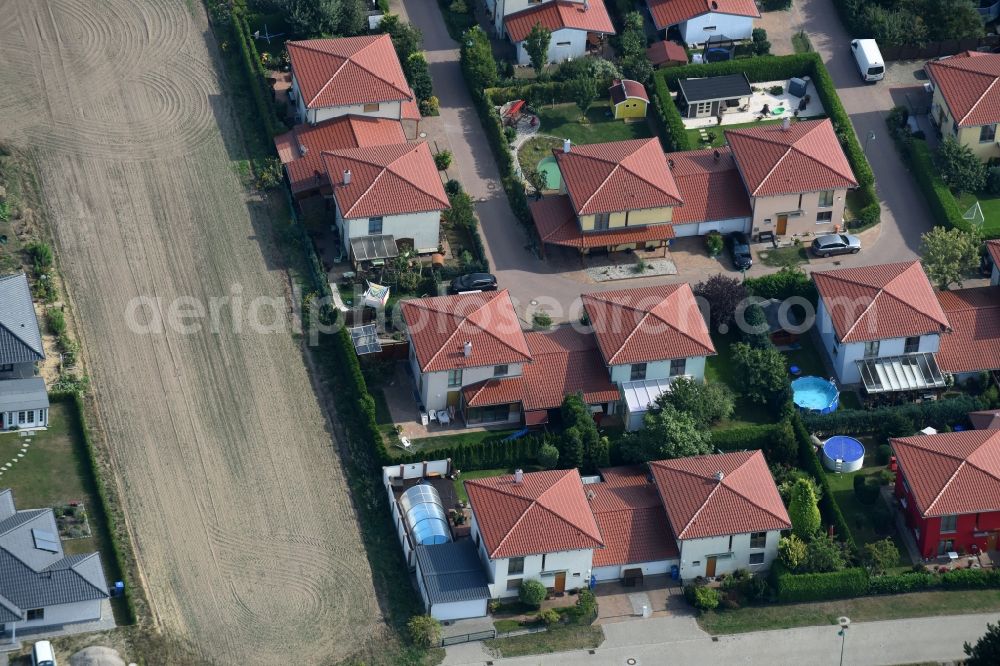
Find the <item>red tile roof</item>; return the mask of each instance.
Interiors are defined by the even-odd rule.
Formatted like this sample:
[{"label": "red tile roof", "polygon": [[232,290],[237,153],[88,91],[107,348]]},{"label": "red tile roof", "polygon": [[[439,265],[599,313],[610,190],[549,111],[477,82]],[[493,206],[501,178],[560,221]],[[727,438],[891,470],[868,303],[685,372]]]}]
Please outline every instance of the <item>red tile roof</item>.
[{"label": "red tile roof", "polygon": [[612,103],[616,105],[621,103],[630,98],[640,99],[648,103],[649,99],[645,87],[640,83],[636,81],[628,79],[623,79],[619,80],[615,80],[609,90]]},{"label": "red tile roof", "polygon": [[466,405],[475,407],[521,402],[525,411],[554,409],[559,407],[566,395],[583,392],[584,401],[591,405],[619,400],[619,391],[611,381],[592,335],[578,332],[570,326],[563,326],[547,332],[531,332],[524,334],[533,361],[523,367],[521,376],[489,380],[465,387],[463,391]]},{"label": "red tile roof", "polygon": [[726,14],[759,18],[760,14],[754,0],[647,0],[647,4],[657,30],[663,30],[669,27],[707,13]]},{"label": "red tile roof", "polygon": [[318,108],[409,100],[412,94],[403,73],[389,34],[286,42],[293,72],[307,108]]},{"label": "red tile roof", "polygon": [[666,157],[684,203],[674,209],[672,223],[677,224],[722,220],[752,216],[750,201],[740,180],[738,170],[729,147],[725,146],[717,149],[712,149],[667,153]]},{"label": "red tile roof", "polygon": [[823,303],[831,318],[838,339],[843,342],[856,342],[908,337],[943,332],[949,328],[949,322],[919,262],[907,262],[816,272],[812,275]]},{"label": "red tile roof", "polygon": [[1000,240],[988,240],[986,243],[987,249],[993,261],[994,265],[1000,267]]},{"label": "red tile roof", "polygon": [[589,0],[589,8],[585,8],[584,2],[576,0],[554,0],[504,16],[504,23],[510,39],[516,43],[526,39],[534,25],[539,24],[551,31],[566,29],[572,29],[605,34],[615,34],[614,28],[605,6],[603,0]]},{"label": "red tile roof", "polygon": [[600,470],[603,482],[585,485],[584,489],[590,499],[590,505],[605,542],[605,548],[594,551],[593,567],[644,563],[679,557],[677,545],[668,530],[664,529],[666,516],[655,485],[649,479],[649,472],[641,466],[604,469]]},{"label": "red tile roof", "polygon": [[666,223],[596,232],[581,232],[577,216],[568,195],[558,195],[530,202],[529,207],[541,240],[545,243],[578,248],[605,247],[670,239],[675,235],[671,224]]},{"label": "red tile roof", "polygon": [[655,67],[670,62],[687,63],[687,53],[682,45],[672,41],[665,40],[656,42],[647,49],[647,57]]},{"label": "red tile roof", "polygon": [[[774,482],[762,452],[757,450],[657,461],[649,463],[673,533],[678,540],[785,529],[791,528],[790,520]],[[717,472],[722,472],[722,480],[717,479]]]},{"label": "red tile roof", "polygon": [[940,369],[946,372],[959,373],[1000,369],[1000,287],[988,286],[951,291],[938,292],[938,299],[952,330],[950,334],[941,336],[939,350],[936,357]]},{"label": "red tile roof", "polygon": [[858,183],[837,138],[830,119],[794,122],[787,131],[775,124],[724,131],[727,141],[731,147],[746,187],[752,196],[770,196],[856,187]]},{"label": "red tile roof", "polygon": [[945,59],[928,62],[925,66],[928,75],[939,90],[958,125],[964,127],[992,124],[1000,121],[1000,55],[996,54],[969,51]]},{"label": "red tile roof", "polygon": [[320,156],[323,151],[389,144],[404,144],[406,140],[400,123],[396,120],[348,115],[324,121],[314,125],[302,124],[295,126],[290,131],[275,137],[274,141],[279,157],[286,168],[293,193],[314,189],[329,184]]},{"label": "red tile roof", "polygon": [[[396,144],[330,151],[322,153],[323,164],[333,186],[333,192],[342,216],[348,219],[443,210],[449,207],[448,199],[427,144],[421,142],[414,144]],[[352,172],[350,185],[342,185],[345,170]]]},{"label": "red tile roof", "polygon": [[893,450],[919,510],[923,517],[1000,511],[1000,430],[993,429],[924,435],[890,440]]},{"label": "red tile roof", "polygon": [[576,213],[581,215],[673,206],[681,203],[680,195],[670,174],[658,139],[652,138],[573,146],[568,154],[559,148],[553,152]]},{"label": "red tile roof", "polygon": [[[531,354],[507,290],[464,294],[401,301],[402,314],[422,372],[435,372],[453,369],[530,362]],[[472,353],[467,358],[464,354],[464,344],[467,340],[472,343]]]},{"label": "red tile roof", "polygon": [[465,481],[465,487],[487,552],[492,560],[543,553],[600,548],[604,542],[585,495],[578,470],[571,469],[525,473],[520,484],[514,482],[513,474]]},{"label": "red tile roof", "polygon": [[993,410],[989,410],[970,412],[968,416],[973,427],[978,430],[995,429],[1000,429],[1000,408]]},{"label": "red tile roof", "polygon": [[582,299],[603,356],[607,365],[618,365],[716,354],[703,317],[688,283],[583,294]]}]

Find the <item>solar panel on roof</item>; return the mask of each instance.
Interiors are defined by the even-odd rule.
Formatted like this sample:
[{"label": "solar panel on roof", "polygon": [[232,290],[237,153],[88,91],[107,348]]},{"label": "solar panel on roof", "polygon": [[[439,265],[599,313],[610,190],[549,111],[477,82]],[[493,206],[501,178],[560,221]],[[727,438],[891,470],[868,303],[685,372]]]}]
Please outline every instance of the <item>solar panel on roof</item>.
[{"label": "solar panel on roof", "polygon": [[350,329],[351,337],[357,354],[361,355],[373,353],[382,351],[375,323],[356,327]]},{"label": "solar panel on roof", "polygon": [[58,538],[50,532],[33,528],[31,531],[34,542],[35,548],[40,550],[44,550],[49,552],[58,553],[60,549]]}]

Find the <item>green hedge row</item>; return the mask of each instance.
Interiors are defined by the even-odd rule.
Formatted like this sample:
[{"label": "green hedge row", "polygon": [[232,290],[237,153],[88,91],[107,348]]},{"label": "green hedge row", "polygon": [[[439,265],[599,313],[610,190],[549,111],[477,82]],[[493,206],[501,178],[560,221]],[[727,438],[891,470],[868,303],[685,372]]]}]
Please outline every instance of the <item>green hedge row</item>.
[{"label": "green hedge row", "polygon": [[466,471],[486,469],[511,468],[525,465],[536,460],[540,447],[546,442],[555,444],[550,435],[528,435],[512,440],[506,440],[507,435],[484,438],[481,442],[459,444],[453,447],[445,447],[426,452],[418,452],[406,457],[394,459],[393,462],[412,463],[430,459],[443,459],[450,458],[454,467]]},{"label": "green hedge row", "polygon": [[857,546],[850,528],[838,504],[835,499],[826,474],[815,451],[808,432],[798,414],[792,418],[792,424],[799,450],[799,466],[814,477],[822,490],[822,496],[818,503],[825,525],[833,525],[835,537],[849,545],[852,551],[857,551]]},{"label": "green hedge row", "polygon": [[803,423],[809,431],[827,434],[865,435],[876,433],[890,414],[898,414],[908,419],[916,426],[923,427],[928,425],[938,429],[952,428],[956,425],[968,426],[968,412],[984,408],[978,398],[967,395],[962,395],[957,397],[948,399],[883,407],[871,410],[840,410],[827,414],[819,414],[809,413],[802,416]]},{"label": "green hedge row", "polygon": [[530,104],[537,107],[543,104],[564,103],[574,102],[571,86],[567,82],[555,81],[548,81],[544,82],[537,82],[520,85],[491,88],[485,92],[492,106],[499,106],[514,100],[524,99]]},{"label": "green hedge row", "polygon": [[791,574],[779,560],[772,565],[771,579],[778,601],[782,603],[809,602],[858,597],[868,594],[869,578],[867,573],[863,568],[853,567],[834,572],[825,573]]},{"label": "green hedge row", "polygon": [[804,271],[790,267],[785,267],[775,273],[759,277],[747,278],[744,283],[747,290],[750,294],[762,298],[783,300],[794,297],[800,297],[807,300],[815,306],[818,301],[818,293],[814,282]]},{"label": "green hedge row", "polygon": [[130,625],[136,622],[135,598],[132,588],[139,583],[131,578],[130,569],[126,566],[127,562],[126,552],[128,547],[121,543],[128,537],[123,536],[124,526],[119,526],[112,518],[118,514],[112,513],[109,493],[96,458],[94,448],[86,418],[83,398],[79,393],[73,392],[62,393],[53,391],[48,394],[50,402],[71,402],[71,412],[79,427],[79,432],[86,450],[88,470],[98,497],[99,506],[89,509],[100,514],[100,518],[106,528],[112,552],[112,573],[124,577],[126,583],[124,596],[126,613],[125,622]]},{"label": "green hedge row", "polygon": [[935,164],[930,148],[925,140],[913,137],[906,140],[896,141],[897,145],[910,169],[937,223],[946,228],[956,228],[967,232],[973,229],[971,221],[963,219],[962,213],[954,196],[943,181]]},{"label": "green hedge row", "polygon": [[760,425],[743,425],[711,431],[711,439],[712,445],[723,451],[729,451],[761,449],[766,449],[769,441],[775,437],[781,424],[762,424]]},{"label": "green hedge row", "polygon": [[266,86],[265,72],[246,20],[244,9],[236,4],[231,10],[232,27],[235,39],[239,43],[248,83],[260,118],[263,123],[269,139],[287,130],[276,116],[274,105]]}]

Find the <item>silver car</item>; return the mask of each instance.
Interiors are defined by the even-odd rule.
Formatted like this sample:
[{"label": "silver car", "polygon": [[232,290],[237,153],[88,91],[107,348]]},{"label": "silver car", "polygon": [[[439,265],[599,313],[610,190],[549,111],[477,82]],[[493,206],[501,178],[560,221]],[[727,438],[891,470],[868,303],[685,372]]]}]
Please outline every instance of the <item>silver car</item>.
[{"label": "silver car", "polygon": [[816,256],[823,257],[840,254],[855,254],[861,251],[861,244],[860,240],[857,236],[844,234],[831,234],[817,237],[813,242],[811,246],[812,251]]}]

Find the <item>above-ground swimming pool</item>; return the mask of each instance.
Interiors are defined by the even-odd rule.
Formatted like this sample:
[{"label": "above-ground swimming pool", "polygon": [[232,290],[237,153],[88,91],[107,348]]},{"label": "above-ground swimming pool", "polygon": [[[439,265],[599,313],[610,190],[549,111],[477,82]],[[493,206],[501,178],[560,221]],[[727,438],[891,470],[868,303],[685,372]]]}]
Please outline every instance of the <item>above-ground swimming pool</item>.
[{"label": "above-ground swimming pool", "polygon": [[546,178],[546,188],[550,190],[559,190],[562,185],[562,178],[555,157],[550,155],[545,157],[540,160],[537,166],[538,171],[545,174]]},{"label": "above-ground swimming pool", "polygon": [[791,384],[793,391],[793,401],[801,410],[814,411],[825,414],[836,410],[839,402],[839,391],[834,383],[824,378],[813,376],[808,376],[794,380]]},{"label": "above-ground swimming pool", "polygon": [[846,436],[833,436],[824,443],[822,453],[823,464],[828,470],[842,472],[853,472],[862,468],[865,451],[864,446],[856,439]]}]

